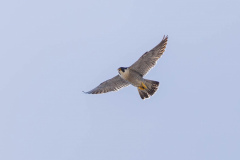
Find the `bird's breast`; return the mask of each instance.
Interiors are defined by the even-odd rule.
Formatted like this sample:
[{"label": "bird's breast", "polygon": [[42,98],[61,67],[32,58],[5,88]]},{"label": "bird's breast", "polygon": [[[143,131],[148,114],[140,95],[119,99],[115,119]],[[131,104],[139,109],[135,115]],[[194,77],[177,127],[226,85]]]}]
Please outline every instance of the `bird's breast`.
[{"label": "bird's breast", "polygon": [[130,70],[127,70],[120,75],[121,77],[122,78],[130,83],[134,86],[139,87],[137,86],[141,85],[141,83],[143,79],[140,75],[141,74],[139,74],[135,72]]}]

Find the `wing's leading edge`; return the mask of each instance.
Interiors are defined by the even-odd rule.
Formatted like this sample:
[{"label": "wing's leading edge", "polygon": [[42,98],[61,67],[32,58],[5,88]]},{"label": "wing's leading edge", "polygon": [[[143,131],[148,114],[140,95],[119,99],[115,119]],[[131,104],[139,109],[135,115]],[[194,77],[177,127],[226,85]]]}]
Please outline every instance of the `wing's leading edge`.
[{"label": "wing's leading edge", "polygon": [[129,83],[123,79],[118,75],[116,76],[111,79],[105,81],[100,84],[100,85],[93,89],[87,92],[83,92],[85,93],[90,94],[99,94],[106,93],[112,91],[116,91],[120,89],[129,85]]},{"label": "wing's leading edge", "polygon": [[168,38],[168,36],[164,36],[161,42],[151,50],[142,55],[135,63],[130,66],[130,69],[134,70],[141,74],[143,76],[147,74],[149,70],[155,66],[157,61],[161,56],[164,52],[167,44]]}]

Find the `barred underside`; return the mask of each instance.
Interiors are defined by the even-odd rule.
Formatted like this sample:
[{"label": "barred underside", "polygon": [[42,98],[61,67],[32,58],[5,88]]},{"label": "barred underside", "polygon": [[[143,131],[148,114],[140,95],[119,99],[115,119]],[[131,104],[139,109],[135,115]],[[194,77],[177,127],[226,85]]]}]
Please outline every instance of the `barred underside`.
[{"label": "barred underside", "polygon": [[140,57],[134,64],[129,67],[131,69],[136,71],[143,76],[147,74],[151,68],[152,68],[156,65],[157,61],[161,56],[164,52],[167,44],[168,38],[168,36],[164,36],[162,40],[158,45],[148,52],[147,52]]},{"label": "barred underside", "polygon": [[118,75],[116,76],[111,79],[105,81],[100,84],[100,85],[93,89],[87,92],[83,92],[85,93],[90,94],[99,94],[106,93],[112,91],[116,91],[120,89],[129,85],[129,83],[123,79]]}]

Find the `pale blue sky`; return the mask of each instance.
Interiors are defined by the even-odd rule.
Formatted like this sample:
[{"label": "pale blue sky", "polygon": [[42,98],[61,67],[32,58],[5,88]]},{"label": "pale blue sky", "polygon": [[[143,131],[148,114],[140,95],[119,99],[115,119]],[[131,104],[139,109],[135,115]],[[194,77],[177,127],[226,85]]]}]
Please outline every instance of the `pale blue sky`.
[{"label": "pale blue sky", "polygon": [[[240,0],[202,0],[196,1],[184,0],[180,1],[134,0],[110,1],[105,0],[79,1],[74,0],[66,1],[21,1],[14,0],[0,2],[0,71],[1,75],[0,84],[0,159],[5,160],[157,160],[240,160],[240,34]],[[144,101],[140,97],[136,89],[131,86],[116,92],[99,95],[83,95],[82,91],[88,91],[107,79],[111,78],[117,74],[117,68],[130,66],[134,62],[144,53],[152,48],[161,41],[163,35],[168,35],[169,39],[166,51],[156,66],[145,78],[160,81],[160,88],[154,96]]]}]

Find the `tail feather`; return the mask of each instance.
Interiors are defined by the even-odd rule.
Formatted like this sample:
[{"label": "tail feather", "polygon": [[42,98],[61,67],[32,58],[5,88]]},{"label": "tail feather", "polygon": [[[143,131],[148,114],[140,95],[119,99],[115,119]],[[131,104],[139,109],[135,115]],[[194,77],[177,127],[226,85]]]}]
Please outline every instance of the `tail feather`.
[{"label": "tail feather", "polygon": [[142,90],[138,88],[138,93],[139,91],[140,96],[142,99],[149,98],[151,96],[144,90]]},{"label": "tail feather", "polygon": [[152,95],[151,96],[157,91],[159,84],[159,82],[158,81],[146,80],[145,78],[145,83],[147,87],[146,92],[147,90],[148,94]]},{"label": "tail feather", "polygon": [[144,79],[144,81],[142,85],[143,86],[138,87],[138,91],[140,95],[141,98],[143,99],[148,98],[154,94],[157,90],[159,85],[159,82],[150,80]]}]

